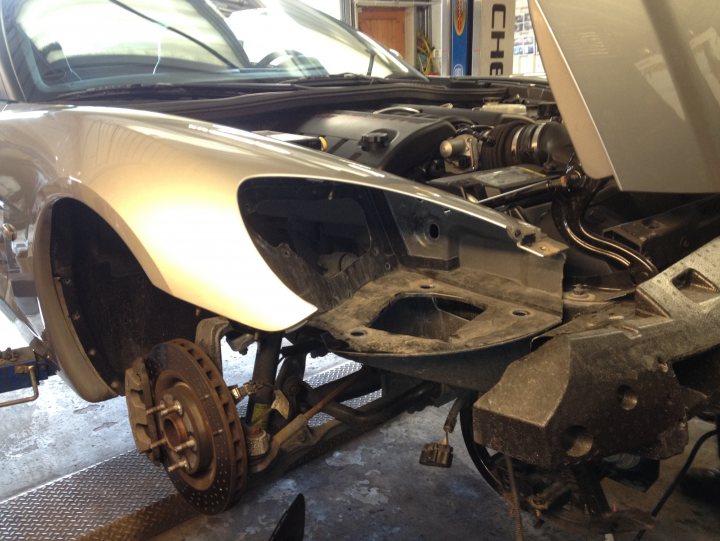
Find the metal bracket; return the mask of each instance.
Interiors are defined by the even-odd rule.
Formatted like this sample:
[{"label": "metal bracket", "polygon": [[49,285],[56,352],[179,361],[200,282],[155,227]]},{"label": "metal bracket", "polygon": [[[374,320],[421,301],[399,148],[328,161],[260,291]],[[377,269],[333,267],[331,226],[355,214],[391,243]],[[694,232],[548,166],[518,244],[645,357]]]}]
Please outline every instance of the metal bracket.
[{"label": "metal bracket", "polygon": [[35,362],[37,358],[33,348],[29,347],[25,347],[14,349],[8,348],[0,352],[0,367],[11,365],[17,365],[27,363]]},{"label": "metal bracket", "polygon": [[[28,387],[32,387],[32,394],[27,397],[0,402],[0,408],[35,401],[39,396],[39,381],[45,379],[50,375],[54,373],[54,369],[46,361],[46,355],[37,344],[32,344],[36,347],[28,346],[14,349],[10,348],[0,351],[0,393],[18,390]],[[14,375],[28,374],[29,383],[21,382]]]},{"label": "metal bracket", "polygon": [[220,342],[223,337],[232,329],[230,322],[226,319],[222,317],[212,317],[200,321],[196,328],[195,342],[213,361],[222,373],[222,358]]},{"label": "metal bracket", "polygon": [[245,398],[249,396],[254,395],[262,385],[260,385],[252,381],[249,381],[240,386],[236,385],[229,386],[229,390],[236,404],[240,402]]},{"label": "metal bracket", "polygon": [[289,417],[290,411],[290,406],[289,401],[282,391],[278,390],[274,390],[274,399],[271,405],[270,404],[270,409],[278,412],[286,421]]},{"label": "metal bracket", "polygon": [[31,402],[37,400],[39,396],[39,388],[34,365],[27,366],[15,366],[15,373],[20,374],[25,373],[29,374],[32,390],[32,395],[23,398],[0,402],[0,408]]}]

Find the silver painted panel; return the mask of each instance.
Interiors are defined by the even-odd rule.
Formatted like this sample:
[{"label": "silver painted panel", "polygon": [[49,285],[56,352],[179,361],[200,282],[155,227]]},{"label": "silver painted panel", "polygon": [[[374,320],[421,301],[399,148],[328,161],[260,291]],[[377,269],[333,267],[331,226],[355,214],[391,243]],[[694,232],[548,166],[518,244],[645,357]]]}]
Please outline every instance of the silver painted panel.
[{"label": "silver painted panel", "polygon": [[595,179],[614,174],[623,190],[698,193],[720,191],[720,3],[715,0],[562,0],[530,0],[531,15],[544,64],[558,104],[586,172]]}]

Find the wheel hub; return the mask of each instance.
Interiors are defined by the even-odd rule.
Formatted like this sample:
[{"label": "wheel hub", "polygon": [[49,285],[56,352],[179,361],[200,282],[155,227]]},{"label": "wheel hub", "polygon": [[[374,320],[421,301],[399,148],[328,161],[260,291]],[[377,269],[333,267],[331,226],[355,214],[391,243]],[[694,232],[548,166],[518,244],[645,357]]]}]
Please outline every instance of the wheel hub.
[{"label": "wheel hub", "polygon": [[198,346],[186,340],[178,339],[156,346],[145,361],[154,403],[147,411],[153,418],[158,438],[156,445],[161,451],[160,458],[174,484],[182,496],[201,512],[210,514],[219,512],[233,505],[245,489],[247,474],[247,460],[244,433],[233,399],[216,365]]}]

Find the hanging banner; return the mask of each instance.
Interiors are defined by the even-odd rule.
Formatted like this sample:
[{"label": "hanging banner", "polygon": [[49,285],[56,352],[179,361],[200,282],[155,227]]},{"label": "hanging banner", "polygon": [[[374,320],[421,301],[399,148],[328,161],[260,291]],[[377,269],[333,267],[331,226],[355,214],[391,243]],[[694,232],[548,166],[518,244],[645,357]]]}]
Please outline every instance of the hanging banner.
[{"label": "hanging banner", "polygon": [[472,33],[471,29],[472,19],[472,5],[471,0],[452,0],[452,14],[450,19],[452,24],[451,38],[451,76],[458,76],[468,75],[470,71],[472,39]]},{"label": "hanging banner", "polygon": [[510,75],[513,71],[513,53],[515,22],[515,0],[474,0],[472,26],[472,74],[476,76],[501,75]]}]

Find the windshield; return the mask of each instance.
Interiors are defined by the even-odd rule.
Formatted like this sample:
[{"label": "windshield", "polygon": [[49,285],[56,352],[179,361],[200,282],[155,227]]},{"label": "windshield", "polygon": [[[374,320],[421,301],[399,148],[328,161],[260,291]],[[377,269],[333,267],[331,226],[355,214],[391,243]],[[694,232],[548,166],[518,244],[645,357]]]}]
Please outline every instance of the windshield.
[{"label": "windshield", "polygon": [[49,100],[58,95],[89,89],[123,87],[130,85],[254,82],[268,82],[345,74],[380,77],[420,77],[415,70],[370,39],[326,15],[320,13],[295,0],[240,0],[237,11],[223,14],[210,2],[202,0],[30,0],[2,1],[4,29],[14,70],[25,99],[29,101]]},{"label": "windshield", "polygon": [[406,64],[363,34],[351,32],[341,24],[332,24],[333,19],[296,1],[278,0],[244,0],[242,8],[230,14],[227,21],[251,61],[257,64],[283,67],[299,76],[305,75],[304,70],[315,61],[328,74],[348,73],[381,77],[411,74]]}]

